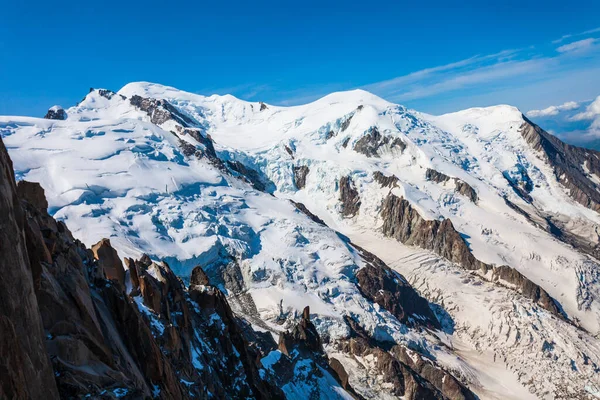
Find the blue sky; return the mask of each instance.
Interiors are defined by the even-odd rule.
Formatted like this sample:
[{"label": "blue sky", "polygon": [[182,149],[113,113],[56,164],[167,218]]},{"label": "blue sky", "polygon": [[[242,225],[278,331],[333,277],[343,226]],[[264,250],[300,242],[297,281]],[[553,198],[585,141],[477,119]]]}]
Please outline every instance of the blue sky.
[{"label": "blue sky", "polygon": [[447,1],[395,2],[333,1],[277,2],[273,1],[187,2],[143,1],[93,2],[4,2],[0,22],[0,115],[42,115],[52,104],[73,105],[85,95],[91,86],[117,90],[128,82],[142,80],[156,82],[203,94],[230,93],[247,100],[260,100],[276,104],[298,104],[308,102],[332,91],[365,88],[389,100],[430,113],[443,113],[468,107],[510,103],[526,111],[574,101],[586,104],[600,94],[600,4],[597,0],[577,1],[500,1],[490,5],[481,1]]}]

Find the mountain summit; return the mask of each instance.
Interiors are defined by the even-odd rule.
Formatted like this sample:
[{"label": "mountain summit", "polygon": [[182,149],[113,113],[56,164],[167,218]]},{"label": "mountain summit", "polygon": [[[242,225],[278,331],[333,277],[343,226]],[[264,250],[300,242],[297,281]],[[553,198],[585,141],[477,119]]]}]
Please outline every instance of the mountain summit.
[{"label": "mountain summit", "polygon": [[[76,345],[59,345],[56,325],[49,325],[47,299],[35,291],[37,304],[28,309],[31,324],[43,324],[44,336],[31,330],[37,342],[45,342],[50,361],[39,361],[44,371],[54,368],[57,394],[83,396],[85,387],[96,396],[142,395],[160,398],[227,397],[465,399],[592,398],[600,393],[600,152],[567,145],[524,117],[518,109],[504,105],[433,116],[393,104],[362,90],[334,93],[307,105],[289,107],[243,101],[231,96],[203,96],[152,83],[134,82],[117,91],[93,88],[80,103],[61,112],[61,118],[0,117],[0,133],[10,156],[16,181],[39,182],[47,200],[47,211],[36,208],[28,194],[4,213],[25,213],[35,235],[17,247],[37,249],[44,259],[28,258],[32,269],[41,264],[43,285],[61,264],[60,251],[48,244],[57,235],[78,254],[79,287],[94,305],[89,320],[110,316],[98,323],[104,341],[114,345],[100,356],[87,338]],[[130,333],[110,327],[123,307],[152,347],[153,361],[163,366],[162,375],[144,368],[134,344],[116,347]],[[98,242],[110,247],[111,267],[85,249]],[[64,359],[76,349],[94,355],[94,374],[82,374],[93,358]],[[133,372],[109,359],[118,355],[132,360]],[[220,378],[210,393],[202,390],[212,372]],[[224,374],[225,365],[239,373],[229,379]],[[7,187],[15,187],[12,175],[4,176]],[[62,336],[75,337],[76,328]],[[127,260],[119,270],[120,256]]]}]

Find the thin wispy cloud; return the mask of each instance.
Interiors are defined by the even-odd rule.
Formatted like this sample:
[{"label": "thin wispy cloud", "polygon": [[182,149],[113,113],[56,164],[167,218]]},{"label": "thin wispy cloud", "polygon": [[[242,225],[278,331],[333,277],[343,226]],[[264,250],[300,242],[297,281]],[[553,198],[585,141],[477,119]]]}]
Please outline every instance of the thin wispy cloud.
[{"label": "thin wispy cloud", "polygon": [[587,51],[593,48],[599,41],[598,39],[594,38],[589,38],[577,41],[567,44],[561,46],[557,48],[558,53],[577,52]]},{"label": "thin wispy cloud", "polygon": [[[363,88],[392,101],[403,103],[424,100],[434,100],[441,95],[446,97],[455,96],[464,102],[465,98],[473,95],[478,96],[484,92],[491,93],[498,90],[504,91],[508,88],[513,88],[516,93],[521,87],[546,80],[555,82],[559,77],[569,77],[574,81],[578,79],[578,72],[596,68],[600,75],[600,38],[588,37],[569,43],[565,43],[557,48],[550,43],[536,47],[530,47],[514,50],[508,50],[488,55],[479,55],[455,62],[414,72],[387,80],[366,85]],[[600,29],[587,31],[588,35],[599,32]]]},{"label": "thin wispy cloud", "polygon": [[577,33],[564,35],[560,38],[553,41],[552,42],[553,44],[557,44],[563,42],[567,39],[568,39],[581,36],[591,35],[595,33],[600,33],[600,27],[599,27],[597,28],[596,28]]}]

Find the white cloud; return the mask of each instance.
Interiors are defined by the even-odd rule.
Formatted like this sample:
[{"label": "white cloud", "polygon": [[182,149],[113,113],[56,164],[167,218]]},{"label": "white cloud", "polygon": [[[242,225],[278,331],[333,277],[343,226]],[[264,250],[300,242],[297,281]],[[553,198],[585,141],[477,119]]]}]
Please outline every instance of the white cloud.
[{"label": "white cloud", "polygon": [[567,44],[561,46],[556,49],[559,53],[581,52],[586,51],[594,47],[599,40],[595,38],[588,38],[581,40],[577,41]]},{"label": "white cloud", "polygon": [[580,107],[579,103],[573,101],[569,101],[557,106],[550,106],[544,109],[538,110],[531,110],[527,112],[527,116],[534,118],[539,117],[545,117],[557,115],[561,112],[565,111],[574,110]]},{"label": "white cloud", "polygon": [[596,120],[597,127],[600,128],[600,96],[598,96],[593,102],[586,107],[586,110],[573,116],[571,120],[575,121],[590,120]]},{"label": "white cloud", "polygon": [[600,32],[600,27],[592,29],[586,31],[573,34],[568,34],[564,35],[560,38],[553,41],[551,42],[555,44],[556,44],[560,43],[569,38],[581,36],[589,35]]}]

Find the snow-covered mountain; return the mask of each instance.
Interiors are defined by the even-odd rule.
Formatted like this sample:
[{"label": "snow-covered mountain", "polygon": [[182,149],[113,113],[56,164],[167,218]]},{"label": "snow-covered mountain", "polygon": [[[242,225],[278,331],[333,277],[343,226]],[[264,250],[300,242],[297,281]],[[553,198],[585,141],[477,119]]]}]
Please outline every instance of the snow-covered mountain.
[{"label": "snow-covered mountain", "polygon": [[[185,282],[198,264],[226,294],[234,312],[258,330],[277,337],[294,327],[305,305],[330,358],[340,361],[354,391],[364,398],[428,398],[410,390],[409,375],[432,397],[469,398],[471,390],[481,398],[600,398],[600,270],[598,249],[600,216],[600,153],[564,144],[527,120],[518,109],[507,106],[471,109],[438,117],[397,106],[362,90],[335,93],[304,106],[284,107],[242,101],[231,96],[200,96],[157,84],[131,82],[119,91],[93,90],[77,105],[68,109],[52,108],[45,118],[0,117],[0,133],[13,161],[17,180],[38,181],[45,190],[51,215],[67,224],[73,235],[88,246],[108,237],[121,256],[164,260]],[[298,380],[280,385],[288,398],[305,396],[307,392],[326,394],[326,379],[312,387]],[[281,348],[262,355],[262,366],[266,372],[283,356]]]}]

